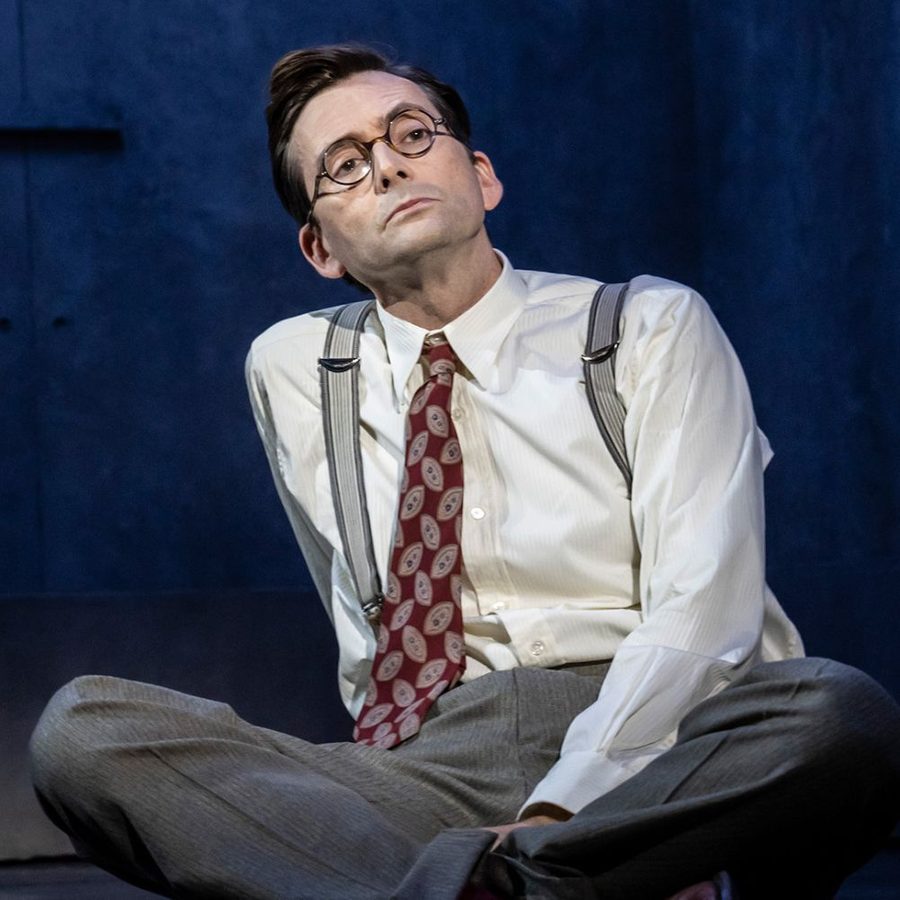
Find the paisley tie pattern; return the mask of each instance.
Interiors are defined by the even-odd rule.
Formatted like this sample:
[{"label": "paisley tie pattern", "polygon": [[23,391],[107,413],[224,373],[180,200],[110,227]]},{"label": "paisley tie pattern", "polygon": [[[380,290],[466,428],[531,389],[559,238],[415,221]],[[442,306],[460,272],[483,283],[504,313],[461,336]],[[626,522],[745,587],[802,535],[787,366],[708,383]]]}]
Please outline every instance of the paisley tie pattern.
[{"label": "paisley tie pattern", "polygon": [[458,681],[465,668],[461,604],[461,557],[460,546],[463,475],[462,458],[450,411],[453,374],[456,370],[456,356],[442,335],[427,338],[424,357],[430,375],[412,399],[407,423],[405,472],[402,480],[398,522],[372,672],[353,736],[356,741],[387,749],[415,735],[435,698]]}]

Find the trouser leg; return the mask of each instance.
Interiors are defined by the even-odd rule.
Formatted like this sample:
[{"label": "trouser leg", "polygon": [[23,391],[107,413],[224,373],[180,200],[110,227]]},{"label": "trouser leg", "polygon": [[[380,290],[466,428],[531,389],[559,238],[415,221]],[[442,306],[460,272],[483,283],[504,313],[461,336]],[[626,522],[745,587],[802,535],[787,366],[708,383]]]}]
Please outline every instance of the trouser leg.
[{"label": "trouser leg", "polygon": [[[421,845],[442,826],[414,795],[403,828],[386,816],[357,789],[368,773],[338,745],[315,746],[270,733],[240,720],[228,706],[153,686],[90,675],[66,686],[50,703],[32,739],[35,782],[42,803],[52,819],[71,835],[77,850],[125,879],[174,896],[352,898],[386,896],[414,863]],[[343,784],[325,771],[344,772]]]},{"label": "trouser leg", "polygon": [[172,896],[363,898],[424,895],[416,892],[426,884],[428,899],[455,896],[491,835],[462,829],[509,821],[553,759],[569,721],[596,697],[601,677],[582,678],[569,673],[519,670],[489,675],[448,692],[438,700],[418,736],[390,752],[352,744],[316,745],[243,722],[228,706],[155,686],[100,676],[78,678],[53,697],[31,740],[35,785],[44,808],[83,855],[125,879]]},{"label": "trouser leg", "polygon": [[627,782],[590,804],[566,824],[514,831],[497,851],[483,858],[474,879],[502,896],[553,897],[660,898],[725,868],[734,874],[743,898],[831,897],[843,879],[876,851],[891,829],[900,809],[900,710],[883,689],[861,672],[828,660],[804,659],[764,664],[720,694],[700,704],[682,721],[676,745]]}]

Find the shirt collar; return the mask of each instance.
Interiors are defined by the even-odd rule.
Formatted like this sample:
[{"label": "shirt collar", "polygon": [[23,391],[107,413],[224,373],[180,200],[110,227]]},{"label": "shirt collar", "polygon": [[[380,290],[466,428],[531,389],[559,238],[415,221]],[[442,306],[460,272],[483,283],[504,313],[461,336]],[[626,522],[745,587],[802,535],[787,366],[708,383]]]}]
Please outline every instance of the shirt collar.
[{"label": "shirt collar", "polygon": [[[502,263],[502,270],[496,282],[474,305],[441,329],[460,360],[482,387],[490,386],[500,347],[520,314],[527,298],[527,286],[504,254],[495,250]],[[377,314],[383,329],[396,400],[402,400],[407,382],[421,355],[424,338],[438,329],[429,331],[395,316],[377,304]]]}]

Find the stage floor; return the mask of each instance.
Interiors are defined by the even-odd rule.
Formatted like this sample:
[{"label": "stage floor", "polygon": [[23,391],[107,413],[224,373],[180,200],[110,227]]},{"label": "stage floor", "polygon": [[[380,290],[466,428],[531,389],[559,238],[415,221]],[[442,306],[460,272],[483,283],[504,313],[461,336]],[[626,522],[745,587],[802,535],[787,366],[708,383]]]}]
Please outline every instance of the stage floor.
[{"label": "stage floor", "polygon": [[[157,896],[122,882],[90,864],[73,859],[0,864],[0,900],[140,900]],[[837,900],[898,900],[900,896],[900,849],[892,847],[878,855],[866,866],[847,881],[839,893]]]},{"label": "stage floor", "polygon": [[90,864],[73,858],[67,859],[0,864],[0,900],[93,900],[142,900],[158,896],[127,884]]}]

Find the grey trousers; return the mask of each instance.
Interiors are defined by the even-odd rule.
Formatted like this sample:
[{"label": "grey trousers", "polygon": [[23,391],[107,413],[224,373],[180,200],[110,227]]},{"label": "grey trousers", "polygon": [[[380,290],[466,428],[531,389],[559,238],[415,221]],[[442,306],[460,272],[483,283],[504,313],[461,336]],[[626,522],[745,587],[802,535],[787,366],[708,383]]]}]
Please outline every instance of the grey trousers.
[{"label": "grey trousers", "polygon": [[801,659],[761,665],[684,717],[676,745],[619,788],[592,802],[567,823],[516,830],[492,853],[493,834],[480,827],[509,822],[555,759],[570,719],[595,700],[606,666],[569,670],[520,669],[488,675],[446,693],[433,707],[419,735],[389,752],[347,743],[320,745],[245,723],[228,706],[155,686],[101,676],[84,676],[63,687],[52,699],[32,737],[34,779],[39,798],[50,818],[69,834],[77,851],[122,878],[165,895],[183,897],[454,900],[469,881],[501,897],[566,898],[661,898],[725,868],[733,874],[743,897],[831,897],[844,877],[875,853],[900,812],[900,710],[886,692],[860,671],[827,660]]}]

